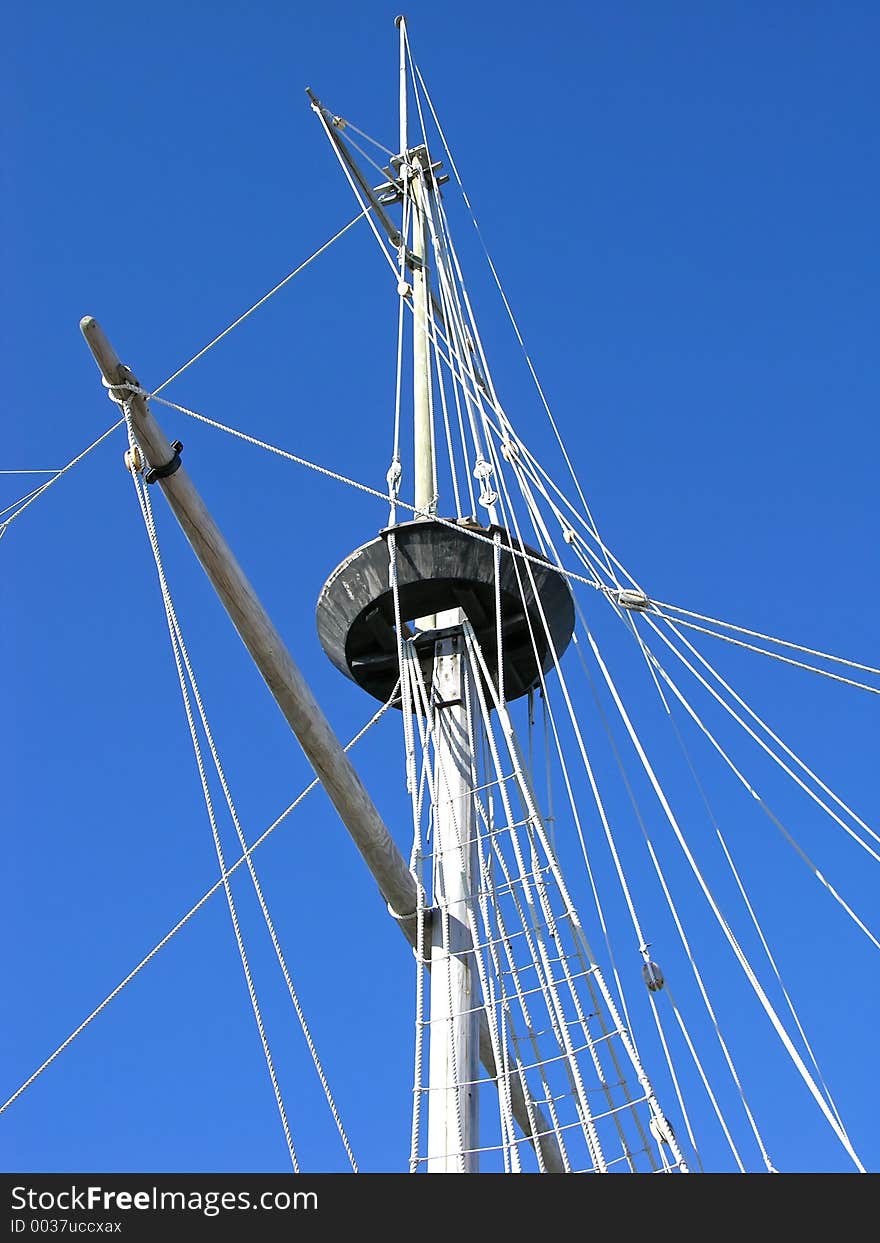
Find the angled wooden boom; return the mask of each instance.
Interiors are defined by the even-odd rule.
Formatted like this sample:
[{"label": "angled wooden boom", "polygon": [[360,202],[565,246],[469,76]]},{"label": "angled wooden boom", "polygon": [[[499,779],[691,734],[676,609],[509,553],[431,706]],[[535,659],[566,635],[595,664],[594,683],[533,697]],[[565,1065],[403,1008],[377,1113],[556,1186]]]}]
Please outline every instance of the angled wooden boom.
[{"label": "angled wooden boom", "polygon": [[[372,874],[383,897],[412,946],[417,940],[417,888],[406,862],[304,678],[182,465],[158,481],[170,506],[240,636]],[[175,458],[175,452],[139,390],[138,383],[129,367],[123,365],[95,319],[87,316],[80,321],[81,330],[107,385],[123,398],[128,395],[132,426],[149,467],[163,469]],[[541,1132],[538,1141],[548,1171],[561,1172],[564,1168],[556,1140],[537,1106],[532,1106]],[[526,1136],[532,1132],[519,1078],[512,1078],[511,1094],[514,1117]],[[485,1013],[480,1024],[480,1057],[490,1076],[497,1075]],[[430,925],[425,930],[426,953],[430,952]]]}]

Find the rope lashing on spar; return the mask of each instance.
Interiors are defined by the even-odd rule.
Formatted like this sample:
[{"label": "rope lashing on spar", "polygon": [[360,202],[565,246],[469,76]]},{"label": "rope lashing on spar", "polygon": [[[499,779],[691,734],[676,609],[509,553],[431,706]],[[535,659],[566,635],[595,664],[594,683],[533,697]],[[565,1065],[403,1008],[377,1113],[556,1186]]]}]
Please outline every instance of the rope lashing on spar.
[{"label": "rope lashing on spar", "polygon": [[[142,454],[133,442],[124,455],[126,469],[133,473],[143,473],[144,482],[148,485],[173,476],[180,467],[183,444],[180,440],[174,440],[171,445],[172,456],[164,465],[145,467]],[[137,395],[146,401],[151,395],[135,381],[127,381],[112,385],[102,376],[102,383],[107,391],[108,398],[117,405],[128,423],[131,399]]]}]

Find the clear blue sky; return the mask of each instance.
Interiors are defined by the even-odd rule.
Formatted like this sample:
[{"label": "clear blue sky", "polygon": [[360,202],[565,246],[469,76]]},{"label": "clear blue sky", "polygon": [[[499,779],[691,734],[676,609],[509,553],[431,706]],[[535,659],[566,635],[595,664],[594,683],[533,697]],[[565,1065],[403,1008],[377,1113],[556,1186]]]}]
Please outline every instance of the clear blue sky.
[{"label": "clear blue sky", "polygon": [[[877,664],[876,497],[878,375],[878,9],[870,4],[474,4],[410,6],[410,35],[483,229],[606,540],[654,596]],[[60,467],[114,420],[76,324],[93,313],[148,388],[156,385],[353,215],[351,196],[302,93],[309,83],[329,106],[395,147],[397,89],[394,8],[374,3],[290,4],[59,4],[22,5],[7,23],[0,105],[4,129],[4,440],[0,468]],[[4,846],[0,1097],[9,1095],[215,880],[216,870],[144,530],[122,462],[122,434],[98,450],[10,527],[0,546],[5,687],[2,744]],[[0,1120],[0,1167],[9,1170],[285,1170],[286,1155],[222,896],[218,896]],[[413,1016],[412,960],[320,792],[255,856],[278,927],[363,1169],[404,1169],[408,1149]],[[382,488],[390,451],[396,295],[363,224],[168,390],[172,398]],[[167,432],[184,440],[186,462],[342,737],[352,735],[373,707],[324,660],[314,630],[313,601],[331,568],[386,521],[381,505],[163,411]],[[877,955],[704,751],[712,793],[850,1132],[869,1168],[880,1167],[873,1060],[878,1022]],[[160,533],[180,614],[249,838],[255,837],[308,781],[310,772],[176,530],[163,512]],[[704,649],[788,741],[870,823],[877,824],[877,698],[716,645]],[[761,1125],[780,1169],[847,1169],[845,1157],[816,1117],[679,869],[684,905]],[[343,1160],[245,884],[236,888],[304,1169],[343,1169]],[[782,818],[867,921],[877,909],[877,867],[761,760],[750,770]],[[462,212],[458,226],[501,396],[526,439],[540,453],[548,430]],[[608,632],[609,656],[640,713],[698,844],[711,836],[634,650]],[[386,720],[356,753],[365,780],[406,850],[408,823],[397,720]],[[656,951],[672,980],[684,969],[658,913]],[[0,509],[26,489],[22,479],[0,475]],[[712,1166],[730,1168],[702,1105]]]}]

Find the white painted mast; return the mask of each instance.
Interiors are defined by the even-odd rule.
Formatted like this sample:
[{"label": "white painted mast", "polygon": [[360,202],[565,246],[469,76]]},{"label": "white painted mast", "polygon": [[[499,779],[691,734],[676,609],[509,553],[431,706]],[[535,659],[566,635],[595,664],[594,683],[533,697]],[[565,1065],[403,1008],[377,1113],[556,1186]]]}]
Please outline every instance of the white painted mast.
[{"label": "white painted mast", "polygon": [[[479,1169],[479,1055],[481,998],[473,962],[467,912],[480,873],[475,865],[475,839],[469,734],[465,705],[470,669],[460,633],[436,640],[432,694],[435,705],[435,809],[433,879],[434,913],[431,953],[429,1073],[428,1098],[428,1173],[474,1173]],[[396,18],[400,34],[400,111],[401,175],[412,202],[413,392],[414,436],[414,501],[418,517],[436,513],[438,500],[433,421],[428,322],[430,291],[430,250],[428,242],[428,201],[434,186],[430,158],[424,146],[409,149],[407,115],[407,54],[405,17]],[[455,609],[418,621],[423,630],[461,625],[462,611]]]},{"label": "white painted mast", "polygon": [[[476,828],[471,777],[470,739],[465,707],[468,697],[473,703],[476,695],[466,686],[472,676],[460,633],[436,641],[432,689],[435,701],[435,799],[433,890],[434,900],[431,957],[428,1134],[428,1173],[479,1173],[479,1052],[481,996],[471,948],[468,912],[480,876],[476,860]],[[458,623],[460,611],[438,615],[438,625]]]}]

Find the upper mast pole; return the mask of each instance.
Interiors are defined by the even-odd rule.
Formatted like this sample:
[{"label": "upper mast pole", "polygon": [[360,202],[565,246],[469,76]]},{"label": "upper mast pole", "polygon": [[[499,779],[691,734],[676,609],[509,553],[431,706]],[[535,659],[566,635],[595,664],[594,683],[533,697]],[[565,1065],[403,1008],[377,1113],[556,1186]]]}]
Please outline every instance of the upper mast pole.
[{"label": "upper mast pole", "polygon": [[406,65],[406,16],[400,15],[394,20],[399,30],[400,58],[399,65],[400,83],[399,87],[400,147],[400,154],[405,157],[408,146],[408,91]]},{"label": "upper mast pole", "polygon": [[428,191],[424,178],[427,171],[417,165],[410,182],[413,204],[413,236],[412,245],[413,271],[413,313],[414,458],[415,506],[419,516],[436,514],[435,463],[428,341],[428,260],[426,199]]},{"label": "upper mast pole", "polygon": [[[431,395],[431,379],[428,332],[429,278],[427,210],[428,181],[432,175],[425,148],[409,149],[408,126],[408,97],[406,17],[395,18],[400,34],[400,169],[405,199],[408,194],[412,204],[412,241],[410,256],[412,270],[413,324],[414,476],[414,504],[419,518],[436,512],[435,459]],[[433,619],[424,619],[424,624],[431,627]]]},{"label": "upper mast pole", "polygon": [[[433,883],[434,905],[431,952],[429,1080],[428,1107],[428,1173],[478,1173],[479,1122],[478,1065],[482,1014],[468,916],[477,875],[470,747],[465,701],[471,676],[460,634],[437,638],[431,692],[435,705],[435,807]],[[428,205],[435,181],[426,145],[409,146],[406,20],[402,16],[395,19],[400,32],[400,171],[405,203],[408,195],[412,205],[412,237],[414,476],[416,518],[426,518],[436,513],[438,500],[428,323],[430,288]],[[461,626],[460,608],[416,620],[422,630]]]}]

